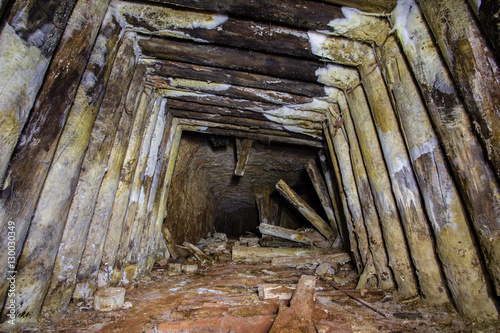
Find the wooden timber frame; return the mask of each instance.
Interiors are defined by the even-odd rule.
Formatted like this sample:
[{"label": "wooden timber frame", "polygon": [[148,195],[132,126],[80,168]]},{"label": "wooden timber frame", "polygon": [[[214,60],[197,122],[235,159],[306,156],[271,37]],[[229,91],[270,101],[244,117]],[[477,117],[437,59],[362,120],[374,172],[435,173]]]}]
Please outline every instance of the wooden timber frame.
[{"label": "wooden timber frame", "polygon": [[[97,288],[134,280],[152,269],[161,236],[166,239],[168,255],[176,256],[178,250],[169,235],[166,206],[183,131],[229,136],[251,141],[278,142],[326,150],[321,163],[334,214],[328,216],[331,228],[335,217],[339,233],[361,275],[375,277],[378,288],[395,288],[402,299],[419,295],[430,304],[453,303],[462,316],[473,321],[498,318],[496,303],[500,294],[500,157],[498,58],[497,18],[476,0],[469,9],[465,1],[387,1],[385,5],[359,7],[373,12],[366,14],[338,6],[345,0],[223,1],[162,0],[148,1],[73,0],[35,17],[36,9],[57,7],[57,0],[1,1],[0,61],[10,77],[19,77],[19,82],[0,80],[0,181],[0,254],[10,251],[7,235],[11,221],[16,224],[15,247],[9,256],[0,256],[0,305],[5,319],[7,302],[17,302],[19,314],[27,320],[37,320],[42,310],[62,310],[72,299],[90,297]],[[7,298],[9,266],[17,269],[17,295]],[[164,17],[159,25],[153,15]],[[24,17],[38,18],[26,23]]]}]

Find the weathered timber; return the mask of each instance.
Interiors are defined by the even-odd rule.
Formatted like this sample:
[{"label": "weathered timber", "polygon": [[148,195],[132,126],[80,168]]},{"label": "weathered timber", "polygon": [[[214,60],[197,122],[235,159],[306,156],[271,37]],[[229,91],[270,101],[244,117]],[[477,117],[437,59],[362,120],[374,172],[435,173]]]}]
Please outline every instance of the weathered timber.
[{"label": "weathered timber", "polygon": [[125,288],[121,287],[109,287],[98,290],[95,294],[94,301],[94,308],[101,311],[112,311],[121,309],[123,307],[125,295]]},{"label": "weathered timber", "polygon": [[159,59],[149,60],[151,75],[155,75],[167,77],[182,78],[207,81],[261,89],[277,91],[306,96],[323,96],[325,92],[323,86],[319,84],[287,79],[235,70],[203,66],[181,62],[177,62]]},{"label": "weathered timber", "polygon": [[249,17],[267,22],[274,22],[299,27],[306,29],[328,29],[328,23],[333,19],[343,17],[340,7],[306,0],[284,0],[279,2],[275,2],[271,0],[264,0],[257,2],[246,0],[207,2],[203,2],[192,0],[153,0],[155,2],[208,11],[227,14],[239,17]]},{"label": "weathered timber", "polygon": [[326,151],[323,149],[318,152],[319,160],[324,177],[327,188],[333,209],[338,228],[339,234],[341,238],[344,245],[346,245],[348,241],[346,237],[345,226],[343,222],[345,217],[343,215],[341,211],[340,202],[340,196],[338,190],[338,186],[337,182],[333,180],[333,176],[327,161]]},{"label": "weathered timber", "polygon": [[238,247],[233,247],[232,256],[233,261],[248,262],[271,262],[275,258],[289,257],[310,256],[329,254],[334,254],[339,251],[326,249],[314,248],[274,248],[256,247],[236,246]]},{"label": "weathered timber", "polygon": [[321,0],[321,1],[338,5],[351,7],[356,8],[363,11],[377,13],[386,12],[391,12],[397,4],[397,0],[337,0]]},{"label": "weathered timber", "polygon": [[[298,57],[309,58],[314,57],[311,53],[307,32],[301,29],[287,27],[280,25],[238,19],[224,15],[211,14],[188,10],[177,9],[161,6],[128,3],[122,3],[119,9],[125,21],[137,31],[158,36],[174,36],[178,34],[181,38],[220,44],[246,49],[273,53],[284,54]],[[158,24],[158,17],[162,17],[161,24]],[[178,19],[182,16],[182,21]]]},{"label": "weathered timber", "polygon": [[[166,153],[170,143],[170,132],[173,118],[171,114],[167,113],[165,116],[165,122],[164,131],[161,144],[157,155],[151,191],[149,198],[147,210],[148,214],[146,218],[149,226],[149,230],[143,234],[138,261],[139,269],[143,272],[150,271],[156,260],[157,251],[156,246],[156,240],[161,233],[161,225],[158,226],[156,213],[158,209],[157,204],[161,186],[162,172],[164,172],[164,161],[166,158]],[[170,256],[167,249],[164,257],[167,258]]]},{"label": "weathered timber", "polygon": [[[0,97],[0,185],[3,183],[9,161],[33,106],[37,94],[42,84],[51,59],[62,36],[67,22],[72,29],[74,23],[69,19],[77,0],[68,1],[61,4],[56,0],[47,1],[31,0],[29,1],[16,1],[8,13],[0,34]],[[0,4],[0,19],[7,2],[3,0]]]},{"label": "weathered timber", "polygon": [[[494,212],[499,211],[499,201],[495,193],[499,193],[499,188],[494,172],[490,167],[484,155],[479,141],[475,136],[472,125],[454,87],[453,83],[428,31],[424,20],[418,7],[410,4],[401,4],[395,12],[393,17],[400,42],[413,72],[433,124],[451,168],[458,189],[465,203],[473,226],[479,236],[482,251],[486,259],[487,266],[499,294],[500,276],[499,236],[494,236],[499,224],[499,216]],[[428,79],[428,73],[434,73],[434,79]]]},{"label": "weathered timber", "polygon": [[[493,164],[496,173],[500,178],[500,85],[498,59],[495,55],[477,23],[466,1],[460,0],[445,1],[441,0],[433,1],[424,0],[418,2],[423,14],[427,21],[451,73],[452,77],[462,96],[469,115],[473,118],[475,128],[486,150],[487,156]],[[500,285],[496,284],[499,292]],[[496,230],[498,234],[498,225]]]},{"label": "weathered timber", "polygon": [[113,202],[111,215],[109,216],[108,229],[114,231],[107,233],[102,256],[101,263],[98,275],[98,287],[104,287],[110,280],[116,257],[123,227],[123,222],[127,211],[126,206],[129,200],[130,194],[130,190],[137,165],[137,157],[140,147],[141,139],[146,127],[147,119],[151,112],[154,101],[150,99],[151,93],[142,93],[137,109],[127,148],[121,169],[119,181]]},{"label": "weathered timber", "polygon": [[[277,299],[287,301],[291,299],[295,290],[296,290],[297,286],[296,284],[278,284],[266,283],[258,285],[258,292],[259,298],[263,300],[272,299]],[[366,301],[373,302],[380,301],[385,296],[385,292],[380,290],[363,290],[355,289],[351,290],[343,290],[355,297]],[[329,299],[330,301],[350,297],[346,295],[347,294],[337,289],[326,290],[322,287],[315,287],[315,298]]]},{"label": "weathered timber", "polygon": [[243,176],[245,171],[245,169],[250,153],[253,141],[254,140],[247,139],[243,139],[242,145],[241,149],[238,154],[238,160],[234,171],[234,175],[239,176]]},{"label": "weathered timber", "polygon": [[182,62],[186,62],[198,65],[210,66],[227,69],[245,71],[288,79],[317,83],[315,71],[324,66],[320,61],[306,60],[263,53],[254,51],[250,52],[234,48],[202,44],[197,44],[189,42],[164,38],[153,37],[146,39],[140,39],[139,44],[144,54],[155,58]]},{"label": "weathered timber", "polygon": [[138,104],[141,98],[142,87],[140,83],[142,82],[142,77],[145,71],[145,67],[139,64],[136,68],[126,99],[116,134],[108,161],[107,167],[107,171],[101,183],[88,233],[84,251],[80,263],[76,277],[76,287],[74,288],[73,297],[77,299],[89,297],[94,291],[97,285],[97,275],[103,252],[114,201],[118,186],[120,175],[128,144],[130,134],[134,121],[142,121],[142,117],[140,112],[136,112]]},{"label": "weathered timber", "polygon": [[[93,126],[90,141],[87,148],[70,208],[53,270],[51,285],[45,298],[43,308],[50,310],[63,309],[68,305],[72,294],[78,267],[74,262],[80,262],[96,202],[99,189],[104,176],[107,171],[107,163],[122,113],[127,91],[134,72],[136,60],[134,55],[133,40],[125,37],[119,50],[109,80],[105,95]],[[113,96],[120,96],[118,99]]]},{"label": "weathered timber", "polygon": [[[152,137],[155,129],[159,114],[164,108],[164,101],[161,97],[157,97],[151,110],[147,112],[147,117],[144,131],[141,140],[140,148],[137,155],[133,156],[137,163],[132,180],[129,195],[129,199],[122,207],[115,205],[117,209],[127,210],[124,217],[122,231],[115,257],[114,269],[114,277],[117,271],[123,271],[126,261],[127,254],[131,249],[131,242],[135,237],[137,230],[137,224],[136,215],[138,210],[138,206],[143,203],[138,200],[140,200],[141,188],[144,181],[144,176],[147,164],[148,156],[151,146]],[[131,280],[127,279],[132,272],[128,271],[126,279]],[[135,276],[135,271],[133,275]]]},{"label": "weathered timber", "polygon": [[311,256],[289,257],[278,258],[272,259],[271,264],[274,266],[295,266],[307,264],[332,263],[338,263],[343,264],[347,262],[352,261],[350,255],[346,253],[338,253],[336,254],[317,255]]},{"label": "weathered timber", "polygon": [[[325,132],[327,131],[331,139],[336,158],[340,169],[342,183],[346,196],[347,205],[350,212],[353,235],[356,239],[356,242],[360,256],[360,265],[365,269],[369,268],[366,264],[372,260],[372,254],[369,247],[368,240],[368,235],[365,227],[363,214],[355,181],[349,153],[349,147],[345,136],[343,132],[340,132],[339,135],[334,135],[334,130],[330,124],[332,115],[328,114],[329,120],[328,125],[325,125]],[[383,285],[381,277],[380,288]]]},{"label": "weathered timber", "polygon": [[315,161],[311,161],[304,166],[306,170],[318,196],[325,212],[329,223],[334,233],[333,233],[332,237],[336,239],[339,235],[338,227],[336,219],[334,213],[331,201],[326,185],[325,181],[318,168]]},{"label": "weathered timber", "polygon": [[309,140],[292,137],[286,133],[278,131],[269,131],[252,128],[246,128],[242,126],[230,124],[223,124],[211,121],[200,121],[193,119],[180,119],[183,125],[195,127],[197,132],[226,136],[232,136],[240,138],[246,138],[255,140],[259,140],[263,142],[280,142],[319,148],[323,146],[319,141],[311,139]]},{"label": "weathered timber", "polygon": [[271,328],[270,333],[286,332],[316,332],[312,318],[314,303],[314,299],[316,280],[316,276],[311,276],[303,275],[299,280],[295,291],[290,302],[290,307],[281,306],[272,327]]},{"label": "weathered timber", "polygon": [[346,85],[353,87],[346,96],[349,108],[357,111],[350,114],[356,129],[356,133],[370,183],[374,200],[379,216],[386,248],[389,259],[389,265],[392,269],[398,290],[402,297],[411,297],[417,294],[416,282],[400,219],[391,186],[390,180],[384,160],[377,133],[363,89],[357,85],[359,81],[359,75],[357,71],[329,64],[329,71],[338,71],[338,82],[331,82],[332,85],[347,89]]},{"label": "weathered timber", "polygon": [[[366,231],[369,236],[368,241],[369,248],[373,258],[373,262],[377,273],[379,288],[384,289],[392,288],[394,284],[392,273],[388,265],[388,261],[378,215],[375,205],[368,177],[354,126],[351,116],[351,114],[344,92],[337,90],[337,98],[339,110],[342,116],[345,132],[348,140],[353,172],[356,183],[358,189],[359,199],[363,213]],[[338,117],[336,114],[334,118]]]},{"label": "weathered timber", "polygon": [[313,98],[309,97],[282,92],[233,85],[229,84],[188,79],[157,76],[148,76],[148,81],[157,88],[176,88],[184,90],[202,92],[239,99],[243,99],[252,101],[256,101],[278,105],[295,104],[305,104],[313,102]]},{"label": "weathered timber", "polygon": [[183,246],[184,246],[199,260],[203,263],[209,263],[213,262],[213,260],[196,246],[188,242],[183,242]]},{"label": "weathered timber", "polygon": [[380,69],[377,64],[373,52],[366,50],[364,63],[359,67],[360,74],[364,80],[364,87],[381,146],[391,183],[411,257],[419,283],[420,289],[425,301],[431,304],[440,304],[449,302],[446,289],[436,253],[434,243],[421,199],[420,189],[417,184],[395,113],[392,107]]},{"label": "weathered timber", "polygon": [[[272,191],[272,188],[262,187],[264,188],[253,188],[254,193],[255,201],[259,214],[259,221],[262,225],[262,223],[268,224],[270,219],[270,195]],[[236,138],[236,143],[241,142],[241,139]]]},{"label": "weathered timber", "polygon": [[134,223],[134,229],[130,241],[126,258],[126,262],[130,265],[136,265],[136,276],[142,272],[138,261],[140,253],[142,250],[141,245],[147,247],[147,240],[144,244],[143,239],[150,235],[148,215],[153,203],[149,200],[151,195],[155,195],[156,189],[153,184],[160,146],[163,140],[164,130],[166,125],[165,112],[165,104],[166,100],[164,100],[159,112],[151,141],[150,148],[148,154],[146,166],[142,174],[143,176],[137,210]]},{"label": "weathered timber", "polygon": [[[113,63],[118,50],[121,29],[109,14],[104,23],[97,41],[101,46],[93,51],[92,57],[101,59],[102,63],[98,64],[90,61],[84,75],[84,79],[79,87],[72,107],[56,148],[53,159],[38,200],[24,245],[18,263],[18,277],[16,281],[16,294],[14,298],[20,313],[25,313],[28,320],[37,319],[40,313],[43,300],[49,287],[51,274],[64,229],[65,223],[85,152],[89,142],[91,130],[98,110],[104,97],[100,90],[107,86]],[[95,79],[89,81],[90,76]]]},{"label": "weathered timber", "polygon": [[294,230],[288,229],[282,227],[270,225],[265,223],[260,223],[259,227],[259,231],[263,234],[265,234],[305,244],[320,247],[327,248],[329,245],[325,238],[320,234],[313,232],[302,232]]},{"label": "weathered timber", "polygon": [[[423,198],[436,241],[436,247],[451,294],[459,311],[469,318],[477,317],[477,308],[491,310],[491,301],[488,296],[486,283],[481,268],[473,264],[479,261],[472,236],[469,231],[467,217],[458,192],[446,165],[446,157],[441,149],[423,101],[413,80],[405,60],[401,55],[392,36],[381,51],[385,60],[382,65],[387,83],[393,97],[401,127],[404,132],[413,166],[418,181],[423,194]],[[460,251],[461,256],[451,255],[456,251]],[[399,75],[392,75],[396,70]],[[470,291],[475,291],[473,296]]]},{"label": "weathered timber", "polygon": [[340,203],[342,207],[345,218],[345,225],[347,230],[347,234],[350,248],[358,274],[361,274],[363,267],[363,263],[357,241],[356,236],[354,233],[354,228],[352,218],[347,200],[347,196],[344,190],[342,182],[342,177],[339,164],[337,160],[333,142],[328,129],[324,124],[325,140],[326,142],[325,147],[329,154],[331,163],[335,174],[335,178],[334,178],[337,182],[337,188],[339,191]]},{"label": "weathered timber", "polygon": [[483,29],[486,36],[496,51],[497,59],[500,53],[500,5],[498,1],[492,0],[480,1],[468,0],[469,3],[474,12],[477,17],[480,24]]},{"label": "weathered timber", "polygon": [[334,232],[327,222],[324,221],[299,195],[282,180],[280,180],[276,185],[276,189],[296,208],[298,212],[304,216],[320,233],[328,239],[326,240],[332,240]]},{"label": "weathered timber", "polygon": [[[94,44],[109,1],[101,1],[93,6],[89,6],[87,1],[80,0],[76,8],[75,13],[68,22],[68,28],[62,37],[59,49],[55,54],[45,76],[45,80],[40,90],[29,120],[25,127],[26,140],[20,143],[10,162],[9,175],[9,186],[2,190],[0,200],[0,221],[14,221],[16,225],[16,260],[20,254],[37,200],[44,182],[66,119]],[[6,288],[7,256],[0,256],[0,295],[4,295]],[[0,244],[0,252],[7,253],[7,238],[3,237]],[[7,223],[1,223],[0,228],[0,234],[6,235]],[[83,38],[73,38],[73,33],[81,35]]]}]

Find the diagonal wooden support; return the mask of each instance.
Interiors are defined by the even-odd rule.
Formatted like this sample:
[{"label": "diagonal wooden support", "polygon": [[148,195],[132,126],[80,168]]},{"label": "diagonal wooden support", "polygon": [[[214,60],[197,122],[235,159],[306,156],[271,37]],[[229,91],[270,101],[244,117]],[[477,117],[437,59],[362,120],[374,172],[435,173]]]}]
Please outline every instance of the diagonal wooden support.
[{"label": "diagonal wooden support", "polygon": [[[234,173],[234,175],[238,176],[242,176],[244,175],[245,169],[248,159],[251,147],[252,147],[253,140],[248,139],[244,139],[243,141],[239,143],[239,139],[236,140],[236,145],[238,160]],[[241,148],[237,147],[241,145]]]},{"label": "diagonal wooden support", "polygon": [[281,179],[276,185],[277,190],[308,220],[319,232],[329,240],[331,240],[334,232],[330,226],[291,188]]},{"label": "diagonal wooden support", "polygon": [[314,161],[310,161],[309,163],[305,165],[306,170],[318,196],[325,212],[329,223],[333,231],[332,238],[337,238],[339,234],[337,223],[334,212],[332,204],[325,181],[316,164]]}]

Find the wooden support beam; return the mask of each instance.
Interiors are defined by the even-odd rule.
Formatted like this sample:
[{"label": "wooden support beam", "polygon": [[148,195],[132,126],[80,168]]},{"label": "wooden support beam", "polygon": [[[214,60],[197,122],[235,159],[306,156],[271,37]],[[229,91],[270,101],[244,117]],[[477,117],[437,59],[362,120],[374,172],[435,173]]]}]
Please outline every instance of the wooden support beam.
[{"label": "wooden support beam", "polygon": [[[432,38],[429,34],[424,18],[418,6],[413,7],[408,4],[397,8],[397,35],[422,96],[434,129],[439,139],[435,144],[425,146],[425,151],[436,150],[440,143],[443,149],[443,153],[450,162],[440,161],[438,152],[431,154],[422,154],[418,164],[423,163],[426,156],[436,163],[439,181],[431,184],[440,184],[440,188],[434,190],[441,194],[446,189],[449,204],[454,203],[453,186],[447,185],[447,177],[444,165],[449,166],[454,177],[455,184],[464,202],[473,227],[477,233],[490,275],[495,282],[498,295],[500,282],[499,240],[498,235],[499,216],[495,212],[500,209],[499,202],[495,197],[500,190],[493,171],[483,153],[481,145],[474,132],[473,126],[460,100],[459,95]],[[448,218],[452,218],[456,236],[450,233],[450,237],[467,237],[468,232],[460,230],[460,217],[463,213],[459,203],[452,211],[454,215],[447,215],[446,219],[438,219],[440,223],[445,223]],[[464,314],[483,315],[489,312],[480,312],[476,302],[471,300],[481,295],[476,292],[473,296],[463,296],[472,302],[456,302],[460,312]],[[465,287],[466,283],[460,283],[462,290],[456,289],[455,292],[462,292],[466,295],[469,290],[486,290],[486,287]],[[474,279],[472,273],[465,278],[471,277],[470,283],[485,283],[477,269]],[[467,264],[452,264],[445,267],[445,274],[453,274],[452,266],[462,267]],[[428,80],[428,72],[433,72],[440,80]],[[465,249],[473,244],[465,238],[461,244]],[[469,262],[476,262],[474,251],[470,251]],[[393,85],[396,101],[398,101],[398,89]],[[449,260],[459,259],[449,252]],[[442,207],[443,211],[449,213],[451,208]],[[451,229],[439,227],[436,231]],[[437,240],[442,241],[441,236],[437,236]],[[442,244],[437,243],[438,251]],[[443,89],[450,92],[444,94]],[[400,103],[404,103],[399,96]],[[411,138],[409,132],[406,137]],[[431,194],[424,196],[431,198]],[[400,119],[405,121],[406,116]],[[413,148],[414,153],[419,151]],[[444,263],[447,259],[441,258]],[[416,113],[416,108],[411,110]],[[445,256],[444,252],[439,256]]]},{"label": "wooden support beam", "polygon": [[[500,177],[500,99],[499,68],[498,59],[484,35],[466,1],[458,0],[439,0],[433,1],[426,0],[418,2],[423,14],[433,34],[454,81],[465,103],[468,113],[472,118],[475,124],[475,128],[486,150],[486,154],[491,162],[498,177]],[[500,284],[497,284],[497,291],[500,296]],[[498,226],[494,232],[498,233]],[[497,39],[495,46],[499,43]]]},{"label": "wooden support beam", "polygon": [[296,104],[305,104],[312,103],[313,99],[309,97],[282,92],[257,88],[252,88],[223,83],[211,82],[189,79],[147,75],[147,81],[157,88],[175,88],[183,90],[199,92],[228,97],[236,99],[242,99],[251,101],[255,101],[279,105]]},{"label": "wooden support beam", "polygon": [[150,59],[144,60],[149,67],[151,75],[178,78],[182,78],[221,83],[229,84],[246,87],[256,88],[275,91],[285,92],[293,94],[312,97],[317,96],[323,96],[325,92],[323,86],[317,83],[306,82],[247,72],[206,66],[201,66],[193,64],[159,59]]},{"label": "wooden support beam", "polygon": [[207,11],[226,14],[237,17],[245,17],[260,20],[266,22],[278,23],[308,29],[329,29],[328,24],[332,19],[344,17],[340,7],[306,0],[285,0],[278,2],[270,0],[262,0],[258,2],[250,0],[227,0],[212,2],[189,0],[153,0],[154,2]]},{"label": "wooden support beam", "polygon": [[134,54],[133,39],[126,36],[118,53],[102,103],[93,126],[90,141],[85,154],[76,188],[69,211],[63,235],[54,266],[51,285],[45,298],[43,308],[49,310],[57,310],[65,308],[69,303],[72,296],[78,265],[72,264],[81,260],[95,207],[100,186],[107,171],[108,160],[122,115],[127,115],[124,106],[128,89],[134,73],[136,61]]},{"label": "wooden support beam", "polygon": [[239,176],[243,176],[245,171],[245,169],[249,156],[253,141],[254,140],[247,139],[243,139],[241,149],[238,154],[238,160],[234,171],[234,175]]},{"label": "wooden support beam", "polygon": [[[56,147],[69,112],[73,103],[79,85],[107,9],[108,0],[102,0],[89,7],[88,1],[78,1],[76,8],[77,15],[73,15],[68,22],[68,28],[61,38],[60,46],[54,55],[45,75],[35,76],[28,73],[28,80],[34,83],[35,77],[45,78],[44,83],[40,89],[29,120],[24,128],[26,140],[19,144],[17,152],[12,155],[9,170],[0,165],[0,179],[4,178],[2,174],[6,169],[9,176],[9,185],[4,184],[0,204],[0,221],[16,221],[16,260],[20,254],[37,201],[48,172]],[[4,299],[3,295],[7,289],[7,256],[0,256],[0,309]],[[8,163],[11,156],[9,144],[5,144],[5,150],[1,151],[0,163]],[[0,253],[8,253],[8,237],[3,237],[0,241]],[[0,223],[0,235],[7,235],[8,223]],[[77,38],[72,34],[77,31],[84,38]],[[49,44],[55,41],[51,38],[44,39]],[[114,33],[118,33],[120,26],[116,24]],[[36,32],[40,34],[36,24],[32,24]],[[22,101],[29,100],[22,93]],[[2,32],[7,32],[8,28],[3,28]],[[44,23],[52,25],[51,20]],[[23,62],[19,62],[20,66],[25,66]],[[40,0],[40,4],[47,3]],[[75,60],[68,63],[68,59]],[[2,60],[3,66],[7,63]],[[34,95],[38,90],[33,90]],[[12,123],[9,119],[6,123]],[[12,14],[17,15],[14,10]],[[58,22],[63,26],[63,22]],[[4,143],[2,139],[1,147]]]},{"label": "wooden support beam", "polygon": [[302,232],[294,230],[288,229],[282,227],[270,225],[265,223],[260,223],[259,227],[259,231],[264,234],[281,238],[309,245],[316,246],[321,248],[325,248],[329,247],[329,244],[325,238],[320,234],[316,232]]},{"label": "wooden support beam", "polygon": [[271,261],[272,266],[294,266],[308,264],[332,263],[336,263],[343,264],[351,261],[350,255],[346,253],[339,253],[335,254],[330,254],[309,256],[291,257],[276,258]]},{"label": "wooden support beam", "polygon": [[86,298],[94,292],[97,284],[97,276],[107,233],[113,205],[119,181],[120,174],[128,143],[130,134],[134,121],[139,121],[141,115],[137,111],[137,106],[141,97],[141,84],[145,69],[144,65],[139,65],[136,69],[127,96],[120,121],[108,161],[106,173],[101,183],[87,237],[90,241],[86,242],[85,247],[78,270],[76,280],[76,286],[73,293],[73,298]]},{"label": "wooden support beam", "polygon": [[167,60],[192,63],[198,65],[210,66],[234,70],[245,71],[288,79],[317,83],[317,77],[315,71],[325,66],[319,61],[307,60],[296,58],[286,57],[259,52],[249,52],[245,50],[227,47],[203,44],[198,44],[190,42],[156,37],[140,39],[139,44],[144,55]]},{"label": "wooden support beam", "polygon": [[281,179],[276,185],[276,189],[315,227],[319,232],[329,240],[333,240],[332,239],[334,232],[327,222],[326,222],[291,188]]},{"label": "wooden support beam", "polygon": [[330,225],[333,231],[332,237],[335,239],[340,236],[339,235],[338,227],[330,197],[327,189],[325,181],[318,168],[314,160],[305,165],[306,170],[318,196],[325,212]]},{"label": "wooden support beam", "polygon": [[[52,270],[64,230],[65,223],[78,178],[84,155],[89,142],[92,127],[99,108],[103,99],[102,89],[106,87],[119,46],[121,28],[113,18],[109,17],[103,24],[99,37],[102,41],[102,47],[95,49],[93,55],[103,60],[100,66],[89,63],[83,76],[94,78],[88,82],[80,84],[69,115],[54,152],[53,159],[40,192],[40,196],[35,199],[36,205],[32,218],[26,217],[31,222],[17,266],[16,294],[5,302],[11,301],[18,305],[18,313],[26,313],[27,320],[33,320],[39,317],[43,300],[49,287]],[[29,179],[36,173],[47,170],[45,165],[39,170],[28,170]],[[34,194],[20,199],[25,201]],[[35,158],[31,155],[28,159]]]},{"label": "wooden support beam", "polygon": [[[269,208],[270,199],[269,197],[272,191],[272,188],[263,187],[259,188],[254,187],[253,190],[255,198],[255,202],[259,213],[259,219],[260,223],[269,223],[270,215]],[[242,143],[240,139],[235,139],[238,147],[238,142]]]},{"label": "wooden support beam", "polygon": [[480,2],[472,0],[467,0],[473,10],[480,24],[484,31],[487,38],[494,48],[496,52],[497,58],[500,53],[500,14],[499,16],[500,6],[497,1],[488,1]]}]

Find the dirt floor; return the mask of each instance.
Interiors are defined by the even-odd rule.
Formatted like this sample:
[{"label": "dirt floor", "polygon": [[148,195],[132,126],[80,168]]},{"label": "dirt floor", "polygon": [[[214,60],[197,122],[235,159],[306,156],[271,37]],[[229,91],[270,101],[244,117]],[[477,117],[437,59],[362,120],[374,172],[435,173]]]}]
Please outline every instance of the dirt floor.
[{"label": "dirt floor", "polygon": [[[93,309],[91,301],[74,302],[63,312],[51,316],[45,315],[36,327],[19,329],[20,332],[170,332],[269,332],[280,306],[288,306],[289,301],[273,299],[269,300],[259,300],[258,286],[264,283],[295,284],[302,275],[314,275],[314,270],[277,267],[270,264],[242,264],[227,262],[200,267],[199,272],[190,274],[168,272],[166,267],[155,267],[149,278],[128,286],[125,299],[129,308],[110,312],[103,312]],[[347,290],[352,289],[357,278],[348,264],[340,268],[333,279],[318,278],[316,284],[316,295],[314,303],[313,320],[317,332],[497,332],[495,325],[481,325],[463,322],[451,307],[428,307],[415,300],[403,302],[397,300],[389,292],[358,292],[359,296],[388,317],[382,315],[330,287],[332,283]]]}]

